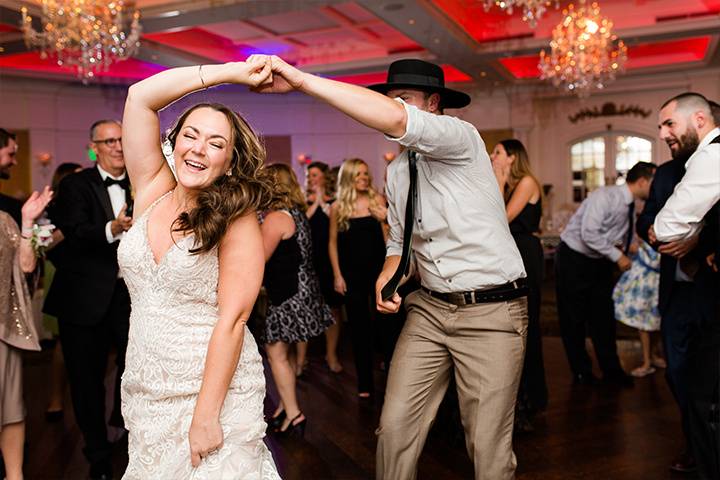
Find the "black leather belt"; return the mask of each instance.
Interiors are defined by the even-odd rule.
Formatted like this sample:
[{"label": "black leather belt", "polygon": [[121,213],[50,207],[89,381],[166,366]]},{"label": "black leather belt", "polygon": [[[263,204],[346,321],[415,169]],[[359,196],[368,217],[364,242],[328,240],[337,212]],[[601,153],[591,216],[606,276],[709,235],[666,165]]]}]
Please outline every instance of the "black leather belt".
[{"label": "black leather belt", "polygon": [[502,285],[480,290],[461,292],[438,292],[427,289],[423,285],[422,289],[431,296],[452,304],[459,306],[481,303],[492,303],[512,300],[527,295],[528,291],[527,283],[525,278],[521,278],[512,282]]}]

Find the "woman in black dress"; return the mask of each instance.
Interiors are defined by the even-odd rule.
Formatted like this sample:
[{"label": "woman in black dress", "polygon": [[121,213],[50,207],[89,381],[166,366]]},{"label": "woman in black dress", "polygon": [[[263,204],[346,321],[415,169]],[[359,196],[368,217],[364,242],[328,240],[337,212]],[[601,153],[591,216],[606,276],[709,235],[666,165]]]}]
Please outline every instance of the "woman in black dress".
[{"label": "woman in black dress", "polygon": [[502,141],[496,145],[491,155],[494,170],[505,201],[510,230],[521,254],[527,275],[529,289],[528,302],[528,328],[526,352],[518,396],[516,419],[516,428],[520,431],[532,431],[530,420],[533,414],[546,408],[548,399],[543,360],[540,324],[540,300],[544,258],[540,240],[537,235],[542,213],[542,192],[540,183],[531,171],[527,153],[522,143],[514,138]]},{"label": "woman in black dress", "polygon": [[362,398],[369,398],[373,391],[373,353],[374,323],[375,283],[384,263],[385,253],[385,241],[382,223],[386,220],[387,211],[384,197],[374,191],[367,164],[362,159],[349,159],[343,163],[339,175],[337,199],[331,207],[330,222],[329,255],[334,276],[334,290],[344,295],[347,314],[351,329],[354,358],[358,380],[358,395]]},{"label": "woman in black dress", "polygon": [[274,177],[275,183],[274,201],[270,211],[265,217],[261,227],[266,261],[264,280],[269,302],[264,331],[262,335],[272,372],[281,400],[269,424],[270,429],[281,433],[296,430],[303,431],[306,420],[298,405],[295,386],[295,368],[288,354],[291,343],[304,342],[323,333],[334,321],[329,307],[324,303],[312,261],[312,243],[309,223],[305,213],[306,203],[294,173],[287,165],[275,164],[267,167],[268,172]]},{"label": "woman in black dress", "polygon": [[[334,200],[332,185],[328,183],[329,166],[322,162],[313,162],[307,168],[307,187],[306,194],[308,206],[306,213],[310,223],[312,235],[314,265],[320,283],[320,287],[325,301],[331,308],[335,321],[325,332],[326,344],[326,354],[325,358],[329,369],[334,373],[339,373],[343,370],[337,355],[337,349],[340,333],[340,308],[342,304],[342,297],[334,290],[333,281],[333,272],[328,253],[329,231],[330,222],[329,218],[330,208]],[[300,342],[297,346],[298,352],[298,373],[302,373],[302,366],[305,356],[306,344]]]}]

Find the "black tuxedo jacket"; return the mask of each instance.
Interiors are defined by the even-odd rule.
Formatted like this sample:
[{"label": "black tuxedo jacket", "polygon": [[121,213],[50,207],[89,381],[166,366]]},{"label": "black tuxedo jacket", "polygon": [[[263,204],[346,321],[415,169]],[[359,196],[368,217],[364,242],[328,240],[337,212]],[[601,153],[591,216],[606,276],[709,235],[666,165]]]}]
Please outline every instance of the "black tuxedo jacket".
[{"label": "black tuxedo jacket", "polygon": [[[648,230],[653,225],[655,218],[672,194],[676,185],[680,182],[685,173],[685,160],[672,160],[658,167],[652,182],[649,196],[637,221],[636,229],[639,236],[649,243],[648,236]],[[659,297],[659,309],[662,314],[667,307],[675,277],[677,260],[670,255],[661,255]]]},{"label": "black tuxedo jacket", "polygon": [[[62,192],[52,209],[52,221],[62,232],[65,238],[62,243],[62,255],[54,263],[57,270],[45,302],[44,312],[57,316],[60,320],[79,325],[95,325],[102,321],[106,313],[116,287],[118,274],[117,249],[119,242],[108,243],[105,231],[107,222],[115,218],[108,192],[96,167],[92,167],[66,177],[62,181],[58,190]],[[126,192],[127,201],[130,206],[130,193]]]},{"label": "black tuxedo jacket", "polygon": [[16,222],[20,227],[21,223],[21,210],[23,202],[12,197],[0,193],[0,211],[3,211],[9,214]]}]

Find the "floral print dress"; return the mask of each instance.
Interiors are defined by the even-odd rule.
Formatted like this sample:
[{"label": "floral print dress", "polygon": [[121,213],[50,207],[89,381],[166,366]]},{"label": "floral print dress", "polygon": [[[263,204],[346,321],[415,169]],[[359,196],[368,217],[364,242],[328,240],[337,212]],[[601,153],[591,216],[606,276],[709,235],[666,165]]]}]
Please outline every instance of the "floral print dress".
[{"label": "floral print dress", "polygon": [[659,271],[660,256],[647,242],[641,241],[640,247],[630,269],[622,274],[613,291],[613,297],[616,319],[629,326],[644,331],[659,331],[661,319],[658,308],[659,298]]}]

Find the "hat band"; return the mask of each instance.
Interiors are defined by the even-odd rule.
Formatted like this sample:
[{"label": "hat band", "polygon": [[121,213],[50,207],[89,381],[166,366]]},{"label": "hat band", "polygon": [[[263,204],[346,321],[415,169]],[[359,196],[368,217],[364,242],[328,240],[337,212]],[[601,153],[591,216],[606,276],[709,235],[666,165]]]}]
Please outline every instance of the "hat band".
[{"label": "hat band", "polygon": [[393,74],[391,78],[388,78],[388,83],[402,83],[424,85],[434,87],[444,88],[444,83],[439,78],[430,76],[404,73],[400,73],[398,74]]}]

